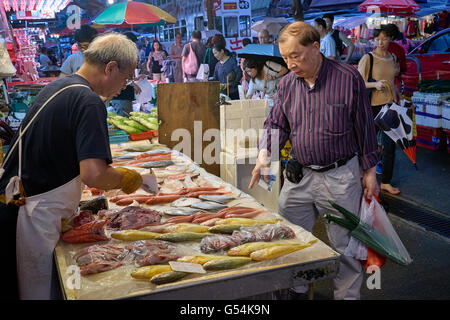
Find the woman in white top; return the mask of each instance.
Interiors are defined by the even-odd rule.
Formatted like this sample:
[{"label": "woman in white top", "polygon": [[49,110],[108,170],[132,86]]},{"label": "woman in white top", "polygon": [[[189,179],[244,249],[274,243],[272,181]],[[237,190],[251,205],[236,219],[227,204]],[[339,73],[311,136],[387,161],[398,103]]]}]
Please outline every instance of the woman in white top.
[{"label": "woman in white top", "polygon": [[276,86],[281,78],[281,77],[274,79],[270,74],[270,69],[266,66],[266,62],[254,59],[248,58],[244,62],[244,70],[251,78],[246,96],[247,99],[259,98],[268,100],[269,108],[272,108],[274,103],[274,98],[276,91]]}]

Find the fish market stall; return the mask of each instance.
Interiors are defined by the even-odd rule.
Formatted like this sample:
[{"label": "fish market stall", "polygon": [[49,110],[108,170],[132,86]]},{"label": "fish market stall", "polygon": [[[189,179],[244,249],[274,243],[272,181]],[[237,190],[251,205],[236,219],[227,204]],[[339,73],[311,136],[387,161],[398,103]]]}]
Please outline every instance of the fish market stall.
[{"label": "fish market stall", "polygon": [[113,166],[125,166],[140,171],[144,178],[143,187],[130,196],[116,190],[105,192],[100,190],[85,188],[79,210],[72,219],[63,222],[63,235],[54,251],[63,295],[67,300],[97,299],[236,299],[249,297],[299,285],[308,284],[334,277],[338,271],[339,254],[305,230],[285,220],[275,212],[268,211],[253,198],[201,168],[185,155],[160,145],[140,142],[121,145],[122,149],[112,148],[114,159]]}]

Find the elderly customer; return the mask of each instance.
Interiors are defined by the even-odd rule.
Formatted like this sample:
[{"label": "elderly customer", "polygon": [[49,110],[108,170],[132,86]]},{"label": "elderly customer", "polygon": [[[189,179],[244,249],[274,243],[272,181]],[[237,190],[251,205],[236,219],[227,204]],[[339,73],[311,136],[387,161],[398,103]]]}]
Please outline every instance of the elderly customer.
[{"label": "elderly customer", "polygon": [[[278,153],[271,154],[271,149],[281,150],[288,138],[291,142],[293,159],[286,166],[286,179],[279,197],[279,213],[288,220],[311,232],[318,217],[330,213],[341,216],[327,201],[331,200],[353,212],[358,212],[362,194],[368,199],[379,192],[375,170],[375,166],[378,160],[377,145],[374,122],[370,109],[364,81],[355,68],[326,58],[320,51],[320,35],[313,27],[303,22],[295,22],[282,29],[279,36],[280,52],[291,72],[280,80],[274,104],[264,124],[265,133],[260,142],[260,151],[249,188],[259,181],[262,176],[267,183],[271,158],[278,159]],[[332,223],[327,231],[332,247],[341,254],[339,271],[334,281],[334,299],[359,299],[363,275],[362,262],[343,254],[350,240],[349,230]],[[294,287],[296,293],[306,293],[306,287]],[[272,139],[280,139],[273,141],[279,146],[272,145]]]},{"label": "elderly customer", "polygon": [[[21,125],[21,135],[16,134],[2,166],[3,172],[0,181],[0,221],[2,228],[0,239],[3,244],[3,257],[9,262],[1,264],[1,272],[8,277],[3,281],[1,295],[11,299],[17,291],[16,271],[14,265],[17,260],[17,270],[20,299],[53,299],[58,286],[53,261],[53,252],[61,234],[61,220],[69,218],[77,211],[81,196],[82,184],[104,190],[120,189],[126,193],[132,193],[142,185],[142,176],[136,171],[119,167],[111,168],[112,159],[109,142],[105,106],[99,95],[109,99],[117,95],[127,84],[132,77],[137,64],[137,49],[134,43],[123,35],[111,33],[97,37],[84,53],[85,62],[76,73],[53,82],[42,89],[36,97]],[[20,194],[12,193],[12,200],[5,196],[5,188],[20,179]]]}]

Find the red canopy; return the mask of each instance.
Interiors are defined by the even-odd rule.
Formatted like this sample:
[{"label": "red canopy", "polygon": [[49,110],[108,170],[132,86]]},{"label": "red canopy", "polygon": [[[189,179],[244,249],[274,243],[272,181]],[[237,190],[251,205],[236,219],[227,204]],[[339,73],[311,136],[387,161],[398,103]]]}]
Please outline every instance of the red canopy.
[{"label": "red canopy", "polygon": [[367,11],[368,7],[370,12],[377,12],[377,9],[374,7],[378,7],[381,13],[385,13],[395,15],[411,15],[416,12],[420,10],[421,8],[415,1],[411,0],[367,0],[358,6],[358,11]]}]

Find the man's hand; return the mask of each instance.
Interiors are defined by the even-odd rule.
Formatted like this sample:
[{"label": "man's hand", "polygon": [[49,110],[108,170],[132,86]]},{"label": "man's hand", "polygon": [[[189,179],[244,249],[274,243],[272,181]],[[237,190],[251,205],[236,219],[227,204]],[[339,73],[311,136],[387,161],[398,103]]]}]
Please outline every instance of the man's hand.
[{"label": "man's hand", "polygon": [[376,167],[374,167],[364,171],[363,176],[362,183],[363,185],[364,195],[366,199],[371,200],[373,195],[377,195],[378,196],[380,190],[379,187],[376,177]]},{"label": "man's hand", "polygon": [[252,177],[251,181],[249,185],[249,189],[253,188],[254,184],[258,182],[261,176],[262,173],[264,178],[264,179],[267,183],[269,182],[270,164],[270,155],[267,149],[261,149],[259,153],[256,163],[255,167],[252,172]]}]

